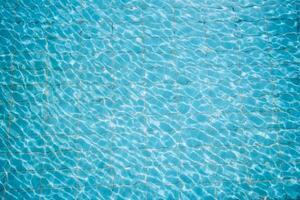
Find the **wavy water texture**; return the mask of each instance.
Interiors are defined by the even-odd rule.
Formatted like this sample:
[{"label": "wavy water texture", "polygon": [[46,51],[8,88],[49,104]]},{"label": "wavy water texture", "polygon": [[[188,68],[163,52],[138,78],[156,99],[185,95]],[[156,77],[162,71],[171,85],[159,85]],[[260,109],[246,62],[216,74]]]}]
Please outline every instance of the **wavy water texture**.
[{"label": "wavy water texture", "polygon": [[190,199],[300,199],[300,37],[299,30],[300,2],[296,0],[111,0],[1,0],[0,7],[0,193],[1,199]]}]

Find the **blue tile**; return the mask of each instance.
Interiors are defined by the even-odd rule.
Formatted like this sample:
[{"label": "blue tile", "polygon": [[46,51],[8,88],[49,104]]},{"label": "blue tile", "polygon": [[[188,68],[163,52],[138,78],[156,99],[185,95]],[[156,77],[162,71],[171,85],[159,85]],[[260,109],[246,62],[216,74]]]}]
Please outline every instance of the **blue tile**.
[{"label": "blue tile", "polygon": [[0,192],[3,199],[215,199],[299,199],[299,126],[300,122],[299,67],[299,2],[292,0],[249,0],[221,1],[121,0],[67,0],[57,1],[41,0],[15,1],[1,0],[0,12]]}]

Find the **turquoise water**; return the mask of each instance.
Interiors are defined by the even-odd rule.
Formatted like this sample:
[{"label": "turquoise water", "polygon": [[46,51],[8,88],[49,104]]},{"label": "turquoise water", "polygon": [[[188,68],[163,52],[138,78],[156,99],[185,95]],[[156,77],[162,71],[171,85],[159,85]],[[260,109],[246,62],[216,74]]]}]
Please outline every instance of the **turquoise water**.
[{"label": "turquoise water", "polygon": [[1,199],[150,199],[192,199],[300,199],[300,74],[299,23],[300,1],[294,0],[111,0],[0,0],[0,195]]}]

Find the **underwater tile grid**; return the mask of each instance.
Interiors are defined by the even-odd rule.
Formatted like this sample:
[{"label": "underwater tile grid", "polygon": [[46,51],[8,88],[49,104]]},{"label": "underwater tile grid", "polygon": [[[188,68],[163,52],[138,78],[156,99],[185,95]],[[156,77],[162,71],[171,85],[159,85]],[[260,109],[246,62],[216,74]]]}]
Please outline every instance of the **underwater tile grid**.
[{"label": "underwater tile grid", "polygon": [[0,0],[0,197],[5,200],[16,199],[149,199],[174,200],[199,199],[260,199],[267,200],[300,199],[300,70],[299,25],[300,0]]}]

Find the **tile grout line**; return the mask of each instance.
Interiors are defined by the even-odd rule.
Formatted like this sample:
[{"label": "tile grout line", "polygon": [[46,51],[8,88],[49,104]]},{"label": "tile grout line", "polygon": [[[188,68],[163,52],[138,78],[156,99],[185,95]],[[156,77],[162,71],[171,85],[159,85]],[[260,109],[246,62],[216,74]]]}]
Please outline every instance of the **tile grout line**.
[{"label": "tile grout line", "polygon": [[[146,57],[145,53],[146,51],[146,47],[145,43],[146,35],[145,28],[146,30],[145,23],[145,15],[146,17],[145,11],[147,11],[148,7],[144,8],[143,8],[139,5],[137,5],[141,10],[141,14],[142,20],[141,18],[142,38],[142,52],[141,57],[142,55],[142,61],[141,66],[142,64],[142,69],[144,70],[141,84],[142,86],[142,96],[143,106],[142,117],[145,118],[145,123],[148,123],[147,107],[146,100],[147,95],[146,95],[148,90],[146,88],[147,73],[146,66]],[[148,136],[148,130],[146,129],[144,134],[147,139]],[[149,195],[147,192],[146,195],[147,200]]]},{"label": "tile grout line", "polygon": [[[45,152],[40,151],[32,152],[24,152],[26,153],[18,152],[0,152],[1,155],[11,153],[29,155],[36,155],[34,154],[41,155],[47,155],[53,153],[73,152],[80,152],[80,150],[66,149],[61,150],[57,149],[57,150]],[[215,147],[223,149],[233,148],[237,148],[239,146],[233,146],[227,145],[221,146],[210,144],[212,145],[203,145],[188,147],[190,146],[179,146],[180,149],[185,148],[183,149],[196,150],[201,150],[202,148],[207,149],[205,148],[210,148]],[[130,151],[137,149],[140,150],[152,150],[156,151],[170,148],[173,150],[177,148],[177,147],[173,146],[175,147],[170,147],[152,148],[137,148],[127,149]],[[274,144],[266,145],[256,145],[258,144],[250,145],[244,145],[247,147],[261,147],[266,148],[279,145],[276,143],[272,143]],[[124,148],[113,148],[113,150],[121,150]],[[108,149],[101,149],[105,151]],[[279,144],[282,145],[288,145],[286,144]],[[2,173],[4,172],[3,170]]]},{"label": "tile grout line", "polygon": [[[243,64],[242,57],[243,59],[242,50],[242,41],[244,37],[242,36],[241,25],[240,23],[237,23],[237,27],[238,43],[238,50],[239,54],[238,59],[238,67],[241,78],[239,80],[240,84],[237,86],[240,87],[241,91],[239,91],[239,88],[237,92],[238,92],[239,99],[238,101],[241,113],[243,113],[244,115],[245,110],[243,104],[243,95],[242,90],[243,90],[242,86],[243,80],[243,75],[242,62]],[[247,184],[251,184],[250,183],[249,177],[246,177],[245,179],[247,183]],[[238,132],[242,132],[244,130],[240,127],[238,127],[237,130]],[[238,21],[239,17],[239,16],[236,10],[235,9],[236,16],[235,16]],[[240,157],[238,158],[239,162],[241,162],[241,158]],[[247,192],[246,195],[249,199],[249,195]],[[244,135],[240,136],[243,137],[243,136]],[[239,183],[240,185],[240,180]],[[243,146],[244,148],[244,145]]]},{"label": "tile grout line", "polygon": [[[14,88],[11,86],[8,87],[9,91],[8,93],[9,97],[8,96],[9,100],[8,107],[9,105],[8,122],[7,128],[8,128],[6,136],[6,148],[8,148],[8,152],[10,152],[9,150],[11,145],[10,138],[12,128],[12,124],[13,116],[11,112],[14,103],[12,95],[14,93],[12,92]],[[9,187],[8,182],[9,184],[9,177],[11,169],[11,168],[10,163],[7,170],[7,172],[5,169],[5,182],[3,187],[4,191],[2,192],[4,192],[3,196],[5,197],[7,193],[7,187]],[[11,75],[9,79],[10,83],[12,80],[11,80],[14,76],[14,61],[16,52],[14,51],[12,51],[9,55],[12,57],[10,66],[9,67],[9,74]],[[17,14],[16,10],[19,5],[19,3],[16,3],[14,6],[12,13],[13,13],[13,16],[17,16]],[[9,164],[11,160],[11,157],[10,157],[9,162]]]},{"label": "tile grout line", "polygon": [[[111,50],[111,59],[112,57],[111,64],[111,73],[113,73],[113,80],[115,85],[117,82],[117,80],[115,76],[117,73],[116,68],[115,70],[116,60],[116,56],[117,56],[113,47],[113,45],[115,38],[115,24],[113,20],[110,21],[111,25],[110,44],[112,49]],[[112,127],[110,128],[112,129],[111,134],[112,134],[109,138],[109,156],[110,154],[109,162],[111,158],[113,153],[112,148],[113,150],[113,144],[115,140],[115,133],[117,129],[116,127],[116,123],[117,123],[114,111],[113,109],[110,114],[110,122]],[[112,169],[112,181],[109,186],[111,191],[113,195],[115,195],[113,192],[115,186],[116,174]],[[112,8],[112,5],[110,5],[110,8]]]},{"label": "tile grout line", "polygon": [[[269,50],[268,54],[270,61],[270,73],[272,85],[272,106],[274,111],[277,111],[272,113],[273,115],[274,125],[279,127],[276,131],[276,142],[279,146],[280,149],[280,132],[282,129],[279,125],[280,121],[279,120],[280,110],[277,102],[278,100],[276,96],[276,91],[277,85],[276,81],[277,81],[275,74],[273,74],[273,70],[275,69],[276,71],[276,63],[273,63],[273,60],[271,55],[271,51],[275,49],[272,46],[271,38],[269,38],[273,35],[268,32],[270,31],[267,31],[268,27],[268,25],[266,21],[266,25],[267,38],[269,46]],[[279,152],[276,153],[276,159],[279,159],[280,155],[280,150],[279,148]],[[282,174],[278,175],[281,176],[281,175]],[[267,22],[267,19],[265,19],[266,20]]]},{"label": "tile grout line", "polygon": [[[277,98],[275,97],[276,93],[276,78],[273,73],[274,70],[276,70],[276,63],[273,63],[273,60],[271,54],[273,49],[271,39],[272,35],[273,34],[268,31],[269,21],[265,16],[264,19],[264,32],[266,33],[267,45],[267,53],[269,66],[269,70],[271,81],[271,85],[272,93],[271,91],[272,105],[273,110],[272,115],[272,126],[278,126],[279,124],[279,118],[278,118],[280,114],[278,112],[279,110],[277,106]],[[281,129],[282,128],[278,128],[277,130],[276,128],[276,138],[275,140],[278,146],[280,141],[279,139],[280,135],[279,133]],[[280,155],[280,151],[277,150],[276,155],[276,159],[279,159]],[[273,131],[271,130],[267,133],[269,134]],[[277,147],[280,148],[280,146]],[[278,175],[281,176],[281,174]]]},{"label": "tile grout line", "polygon": [[[49,98],[50,93],[49,89],[50,83],[48,82],[50,77],[49,78],[50,74],[49,71],[51,66],[50,62],[49,53],[49,41],[47,36],[46,38],[45,32],[46,32],[43,28],[43,33],[46,43],[45,49],[47,53],[46,54],[46,61],[45,66],[44,66],[46,71],[45,72],[45,77],[46,81],[45,88],[46,95],[45,93],[46,101],[46,102],[43,102],[43,107],[46,111],[45,112],[47,113],[43,113],[42,111],[43,118],[42,116],[43,121],[45,121],[48,125],[48,113],[50,106],[49,107],[50,102],[47,102],[51,99]],[[43,177],[42,175],[39,181],[39,186],[38,190],[39,194],[39,200],[41,200],[43,195],[42,192],[42,177]],[[42,166],[43,171],[44,170],[44,166]],[[48,14],[50,13],[45,13]]]},{"label": "tile grout line", "polygon": [[[80,186],[81,188],[79,175],[80,170],[79,167],[74,167],[72,168],[71,169],[71,175],[75,182],[74,186],[71,186],[72,189],[75,189],[75,193],[77,194],[74,194],[76,200],[77,200],[79,195],[80,195]],[[84,0],[79,0],[80,8],[81,9],[88,7]],[[78,152],[82,153],[84,156],[84,152],[86,152],[77,144],[75,148],[76,149],[78,149]],[[76,104],[79,104],[80,100],[79,99],[75,97],[74,102],[75,100]],[[78,157],[78,154],[76,154],[73,159],[77,159],[77,161],[80,160],[80,157]],[[78,83],[78,87],[81,87],[83,83],[81,81]],[[84,18],[80,11],[80,19],[82,19],[83,21]],[[80,25],[80,33],[83,33],[84,31]],[[80,39],[82,42],[82,37],[84,40],[84,36],[83,36],[79,34]],[[77,9],[78,8],[74,7],[74,10],[77,11]],[[85,190],[85,188],[83,185],[83,190]],[[79,137],[82,134],[78,134]],[[93,54],[94,54],[93,50],[92,53]],[[72,23],[74,23],[73,21]],[[86,65],[85,67],[87,67]],[[70,8],[71,10],[71,7]]]},{"label": "tile grout line", "polygon": [[[233,51],[237,51],[238,54],[237,59],[237,67],[236,65],[239,75],[242,77],[242,57],[241,44],[242,36],[240,35],[241,31],[240,28],[240,24],[236,22],[239,18],[237,10],[237,8],[232,5],[231,8],[232,13],[233,11],[233,23],[235,23],[235,33],[232,33],[236,41],[237,47],[238,48],[233,50]],[[240,112],[244,113],[244,110],[242,102],[242,94],[237,87],[237,104],[239,105],[236,105],[238,108]],[[242,91],[242,89],[241,85],[242,81],[243,78],[238,78],[237,83],[241,83],[237,86],[240,87]],[[215,196],[215,200],[219,199],[218,198],[218,194],[216,186],[214,186],[216,191]],[[239,127],[237,127],[236,132],[241,132],[241,128]],[[241,162],[240,159],[240,157],[237,158],[237,163]],[[236,81],[234,80],[233,80],[234,82]]]},{"label": "tile grout line", "polygon": [[[172,34],[170,43],[171,43],[172,46],[171,53],[172,51],[171,55],[174,56],[175,61],[175,65],[166,67],[173,67],[175,72],[177,72],[177,61],[179,60],[179,56],[178,51],[176,47],[176,40],[179,39],[175,36],[177,36],[176,25],[177,27],[178,23],[176,16],[176,11],[177,9],[175,5],[173,5],[171,9],[172,9],[172,19],[171,24]],[[178,155],[180,151],[178,144],[176,144],[173,148],[167,147],[167,149],[172,151],[176,154]],[[179,199],[182,200],[183,200],[183,192],[184,186],[181,186],[177,189],[179,189]],[[180,176],[183,173],[182,162],[180,161],[177,169]],[[179,92],[179,87],[178,83],[175,82],[174,84],[174,88],[171,89],[175,89],[175,92]],[[165,68],[164,73],[166,73],[167,72]],[[179,102],[175,101],[175,105],[176,104]],[[176,113],[176,117],[177,116],[180,114]],[[185,38],[183,35],[183,39]],[[179,73],[181,73],[180,70]],[[165,84],[164,82],[163,84]]]},{"label": "tile grout line", "polygon": [[[141,21],[142,27],[142,66],[143,70],[145,70],[143,75],[142,82],[143,94],[142,92],[143,97],[142,102],[143,100],[143,106],[142,117],[144,117],[147,124],[148,122],[147,107],[146,98],[147,94],[146,96],[148,90],[146,88],[147,73],[146,66],[146,54],[145,56],[146,49],[145,40],[146,36],[145,29],[145,10],[142,8],[141,7],[142,13],[142,23]],[[148,135],[148,130],[146,129],[144,134],[146,135],[146,139]],[[146,197],[148,199],[149,194],[147,192]],[[145,8],[146,10],[149,8]]]}]

